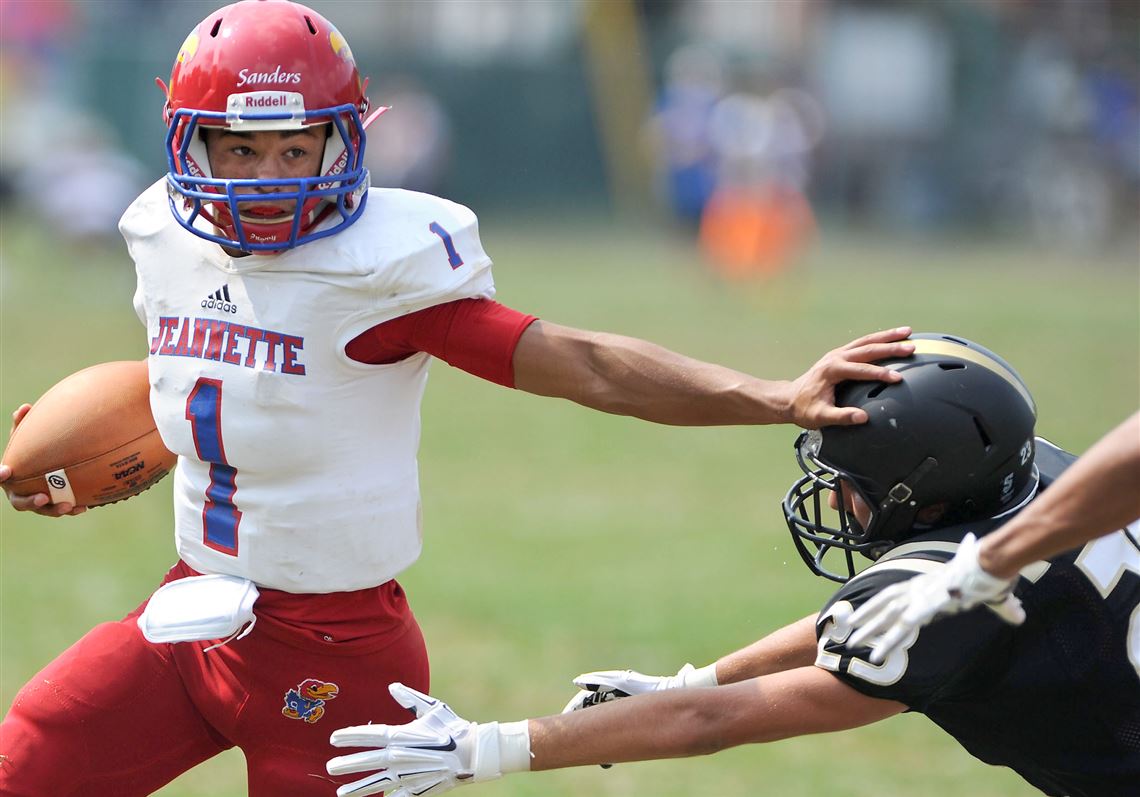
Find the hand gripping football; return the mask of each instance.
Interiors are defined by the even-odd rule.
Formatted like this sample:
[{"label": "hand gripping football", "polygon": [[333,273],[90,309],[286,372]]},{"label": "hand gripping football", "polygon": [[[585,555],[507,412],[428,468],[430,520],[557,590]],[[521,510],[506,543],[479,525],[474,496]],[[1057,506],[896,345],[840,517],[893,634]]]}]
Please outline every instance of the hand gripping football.
[{"label": "hand gripping football", "polygon": [[146,361],[118,361],[91,366],[61,380],[38,400],[11,435],[1,461],[14,471],[4,486],[15,495],[49,494],[53,502],[95,507],[135,496],[163,478],[174,466],[177,456],[166,449],[157,431],[149,402],[149,385]]}]

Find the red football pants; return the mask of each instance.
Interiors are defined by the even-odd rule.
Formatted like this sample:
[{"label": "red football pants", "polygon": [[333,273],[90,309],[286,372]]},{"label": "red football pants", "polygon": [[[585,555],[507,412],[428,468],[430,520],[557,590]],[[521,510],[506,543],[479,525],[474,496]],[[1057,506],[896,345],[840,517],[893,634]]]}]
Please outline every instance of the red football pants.
[{"label": "red football pants", "polygon": [[[328,736],[336,728],[371,722],[408,723],[413,716],[391,699],[386,686],[396,679],[424,692],[428,691],[428,662],[423,637],[398,584],[391,582],[374,590],[318,596],[290,595],[265,589],[255,608],[258,623],[247,637],[205,652],[210,643],[151,644],[144,639],[135,622],[141,607],[121,621],[99,625],[42,670],[18,694],[0,730],[0,793],[8,797],[129,796],[149,794],[195,765],[231,747],[238,746],[246,754],[249,797],[332,796],[337,785],[361,776],[330,778],[324,770],[327,759],[353,750],[330,747]],[[297,623],[297,605],[316,602],[321,615],[345,606],[341,618],[321,623]],[[375,603],[374,623],[345,625],[343,614],[357,616]],[[193,573],[180,564],[166,580]]]}]

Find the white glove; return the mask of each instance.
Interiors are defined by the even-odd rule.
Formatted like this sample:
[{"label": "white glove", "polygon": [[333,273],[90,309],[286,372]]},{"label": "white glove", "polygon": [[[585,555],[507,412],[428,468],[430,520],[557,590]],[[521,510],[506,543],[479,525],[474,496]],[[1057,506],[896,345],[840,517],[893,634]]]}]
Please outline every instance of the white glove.
[{"label": "white glove", "polygon": [[372,747],[377,749],[332,758],[326,765],[328,773],[335,776],[374,770],[384,770],[338,788],[337,797],[363,797],[385,792],[391,797],[419,797],[441,794],[459,785],[495,779],[506,773],[530,770],[529,730],[527,722],[478,724],[461,719],[443,702],[398,683],[393,683],[388,687],[392,697],[401,705],[413,711],[418,719],[403,725],[374,724],[342,728],[331,733],[330,742],[335,747]]},{"label": "white glove", "polygon": [[698,669],[687,663],[675,676],[650,676],[631,670],[615,670],[591,672],[577,676],[573,681],[581,689],[566,705],[561,713],[566,713],[628,696],[672,689],[714,687],[718,685],[714,663]]},{"label": "white glove", "polygon": [[1025,612],[1019,599],[1011,593],[1017,579],[1000,579],[984,571],[978,561],[979,542],[972,532],[964,537],[954,558],[938,571],[922,574],[884,589],[851,615],[850,622],[853,630],[847,641],[852,647],[871,643],[871,663],[879,664],[897,648],[902,640],[940,615],[953,614],[985,604],[1007,623],[1018,625],[1025,620]]}]

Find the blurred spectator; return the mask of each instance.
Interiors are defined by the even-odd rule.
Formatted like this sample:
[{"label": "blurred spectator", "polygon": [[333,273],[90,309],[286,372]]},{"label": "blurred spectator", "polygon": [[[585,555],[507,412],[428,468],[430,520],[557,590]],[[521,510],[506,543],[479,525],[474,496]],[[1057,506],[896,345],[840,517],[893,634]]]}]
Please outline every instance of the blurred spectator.
[{"label": "blurred spectator", "polygon": [[[762,205],[792,207],[797,195],[833,224],[895,230],[990,231],[1084,250],[1137,239],[1140,194],[1140,52],[1135,45],[1140,3],[1124,0],[635,0],[645,47],[638,50],[664,76],[647,138],[653,143],[658,201],[688,229],[696,231],[717,188],[769,185],[768,198],[729,202],[746,217]],[[493,184],[500,202],[539,207],[546,201],[603,207],[609,196],[599,130],[603,124],[583,75],[586,8],[582,3],[448,2],[371,4],[339,0],[308,0],[307,5],[347,16],[373,79],[372,102],[395,107],[372,127],[367,157],[375,184],[487,197]],[[55,135],[53,102],[101,116],[155,175],[166,167],[151,135],[158,123],[155,88],[145,81],[122,82],[122,75],[168,70],[167,53],[211,3],[205,0],[161,4],[146,0],[0,0],[0,198],[12,198],[23,172]],[[763,84],[739,82],[738,64],[779,64]],[[560,159],[530,157],[520,142],[550,140]],[[454,137],[444,108],[455,117],[479,118]],[[629,82],[629,75],[609,65],[602,81]],[[409,76],[405,83],[384,81],[392,65]],[[412,75],[439,92],[440,102],[410,80]],[[147,31],[123,47],[123,30]],[[827,137],[821,140],[819,120],[827,115]]]},{"label": "blurred spectator", "polygon": [[844,221],[898,228],[930,227],[943,221],[948,211],[943,198],[948,186],[938,173],[939,158],[946,149],[941,145],[951,136],[953,60],[954,52],[948,33],[935,15],[914,6],[837,4],[820,20],[816,46],[805,55],[814,90],[827,113],[829,136],[822,151],[825,199],[830,200]]},{"label": "blurred spectator", "polygon": [[[1079,251],[1099,248],[1110,242],[1120,221],[1134,226],[1137,191],[1137,164],[1140,159],[1140,113],[1137,106],[1135,61],[1106,57],[1104,5],[1092,3],[1089,31],[1052,24],[1057,20],[1041,11],[1025,22],[1030,27],[1017,49],[1008,84],[1012,121],[1020,133],[1017,152],[1011,153],[1015,179],[1005,197],[1010,216],[1027,226],[1042,243]],[[1067,4],[1058,4],[1048,11],[1061,15]],[[1118,218],[1117,208],[1123,208],[1132,218]]]},{"label": "blurred spectator", "polygon": [[810,171],[810,154],[823,129],[817,102],[801,90],[780,89],[766,96],[744,92],[733,93],[716,104],[709,126],[717,163],[717,185],[701,217],[700,241],[713,266],[729,277],[776,273],[786,267],[805,245],[815,224],[806,192]]},{"label": "blurred spectator", "polygon": [[[677,49],[667,60],[662,91],[649,126],[661,196],[677,220],[697,229],[702,247],[713,266],[730,277],[779,271],[802,246],[814,224],[805,193],[810,173],[810,154],[823,131],[820,105],[804,91],[781,88],[767,95],[761,87],[729,92],[729,83],[743,81],[730,75],[725,59],[709,44],[687,44]],[[755,70],[745,77],[758,84],[769,78],[764,70]]]},{"label": "blurred spectator", "polygon": [[139,165],[119,148],[114,130],[103,119],[87,111],[81,103],[83,89],[77,88],[72,60],[75,39],[83,28],[82,9],[70,0],[0,0],[0,60],[3,76],[0,112],[0,183],[8,193],[8,201],[19,200],[48,223],[55,234],[81,244],[118,241],[117,224],[120,215],[144,185]]},{"label": "blurred spectator", "polygon": [[77,26],[75,3],[70,0],[0,0],[0,50],[3,54],[5,70],[14,69],[20,75],[34,71],[55,72],[60,78],[64,77],[62,67]]},{"label": "blurred spectator", "polygon": [[66,59],[76,28],[76,9],[71,0],[41,0],[35,3],[24,0],[0,0],[0,203],[12,199],[16,190],[19,172],[33,150],[26,149],[20,129],[28,104],[39,95],[61,94],[67,73]]},{"label": "blurred spectator", "polygon": [[669,57],[665,67],[664,83],[649,130],[657,167],[659,190],[665,202],[677,218],[693,226],[697,224],[716,184],[718,164],[710,127],[713,113],[725,90],[724,66],[715,51],[696,45],[689,45],[678,49]]}]

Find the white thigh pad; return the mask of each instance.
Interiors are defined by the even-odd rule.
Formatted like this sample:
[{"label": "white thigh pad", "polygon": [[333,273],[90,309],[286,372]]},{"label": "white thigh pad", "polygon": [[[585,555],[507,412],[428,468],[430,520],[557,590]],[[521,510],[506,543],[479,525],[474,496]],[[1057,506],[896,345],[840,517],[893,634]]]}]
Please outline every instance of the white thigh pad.
[{"label": "white thigh pad", "polygon": [[257,587],[247,579],[226,575],[204,575],[181,579],[165,584],[154,593],[137,622],[145,638],[152,643],[161,643],[228,639],[242,632],[239,637],[249,633],[256,619],[252,609],[259,595]]}]

